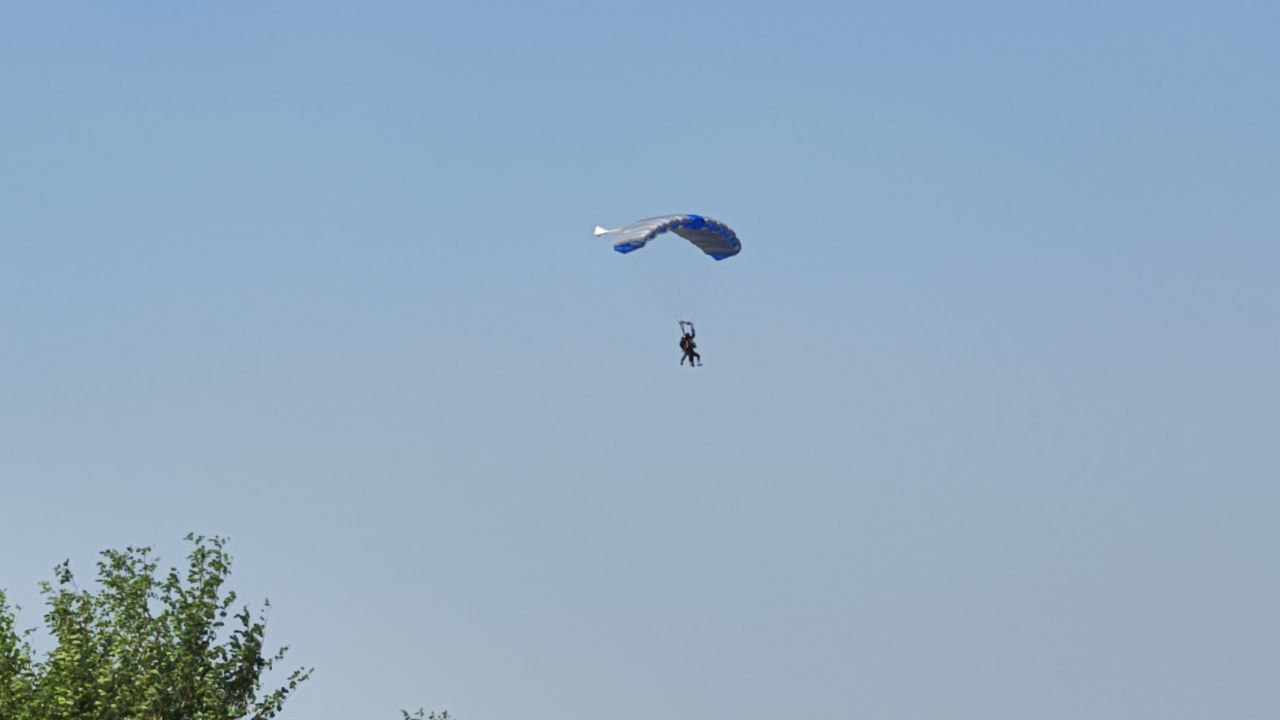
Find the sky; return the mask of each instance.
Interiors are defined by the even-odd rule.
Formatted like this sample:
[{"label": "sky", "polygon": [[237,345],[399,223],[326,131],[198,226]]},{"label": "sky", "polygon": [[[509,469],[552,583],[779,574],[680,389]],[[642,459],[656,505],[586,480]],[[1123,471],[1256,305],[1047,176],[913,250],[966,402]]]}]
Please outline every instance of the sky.
[{"label": "sky", "polygon": [[[316,672],[284,712],[297,720],[396,718],[398,708],[447,708],[461,720],[822,717],[923,718],[1274,718],[1280,710],[1280,437],[1280,83],[1280,9],[1268,2],[548,3],[4,3],[0,13],[0,586],[24,608],[19,624],[39,624],[38,584],[64,558],[86,578],[100,549],[145,544],[180,565],[188,531],[230,537],[234,589],[246,600],[270,599],[269,639]],[[719,264],[672,235],[624,257],[590,229],[678,211],[703,213],[732,225],[745,249]],[[677,319],[696,320],[704,368],[679,367]]]}]

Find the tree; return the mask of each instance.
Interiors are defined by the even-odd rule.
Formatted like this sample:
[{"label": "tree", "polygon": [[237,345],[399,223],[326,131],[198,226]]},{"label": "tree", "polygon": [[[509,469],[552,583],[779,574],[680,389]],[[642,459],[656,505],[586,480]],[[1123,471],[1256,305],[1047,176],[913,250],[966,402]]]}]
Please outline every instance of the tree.
[{"label": "tree", "polygon": [[265,615],[252,615],[247,605],[235,612],[236,593],[223,589],[232,564],[221,537],[186,536],[191,545],[185,577],[175,568],[162,577],[157,574],[158,564],[149,547],[104,551],[98,564],[98,590],[80,590],[66,561],[55,568],[55,582],[40,584],[48,608],[43,618],[54,648],[43,655],[35,652],[28,640],[30,633],[17,630],[14,610],[0,591],[0,718],[11,720],[263,720],[274,717],[312,670],[294,669],[282,686],[262,694],[263,675],[284,659],[287,646],[269,654],[265,649]]}]

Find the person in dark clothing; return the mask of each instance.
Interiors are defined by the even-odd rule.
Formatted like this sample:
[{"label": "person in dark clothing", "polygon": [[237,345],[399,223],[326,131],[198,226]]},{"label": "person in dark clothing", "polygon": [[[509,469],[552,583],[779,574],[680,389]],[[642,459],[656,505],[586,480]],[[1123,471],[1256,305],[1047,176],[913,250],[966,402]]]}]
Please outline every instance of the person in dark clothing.
[{"label": "person in dark clothing", "polygon": [[692,367],[702,366],[700,354],[696,352],[696,344],[695,340],[696,332],[692,322],[688,321],[680,321],[682,336],[680,340],[679,345],[683,353],[680,363],[682,367],[687,359]]}]

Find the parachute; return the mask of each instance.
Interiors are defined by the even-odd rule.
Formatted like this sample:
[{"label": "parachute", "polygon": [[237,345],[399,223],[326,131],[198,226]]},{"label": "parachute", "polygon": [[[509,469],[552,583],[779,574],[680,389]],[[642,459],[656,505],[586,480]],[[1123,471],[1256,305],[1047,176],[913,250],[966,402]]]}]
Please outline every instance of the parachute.
[{"label": "parachute", "polygon": [[688,240],[713,259],[719,261],[737,254],[741,251],[741,244],[733,230],[718,221],[695,214],[676,214],[644,219],[622,228],[608,229],[596,226],[595,237],[615,233],[614,250],[625,254],[643,247],[657,235],[670,231]]}]

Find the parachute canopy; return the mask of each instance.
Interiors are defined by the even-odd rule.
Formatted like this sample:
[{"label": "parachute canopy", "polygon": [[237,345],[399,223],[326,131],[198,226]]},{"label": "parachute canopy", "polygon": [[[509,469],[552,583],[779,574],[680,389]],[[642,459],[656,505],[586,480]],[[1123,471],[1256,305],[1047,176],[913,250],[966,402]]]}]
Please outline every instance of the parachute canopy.
[{"label": "parachute canopy", "polygon": [[644,246],[657,235],[670,231],[688,240],[717,261],[736,255],[741,251],[741,244],[733,230],[718,221],[695,214],[676,214],[644,219],[619,229],[596,228],[595,236],[615,234],[614,250],[620,253],[628,253]]}]

